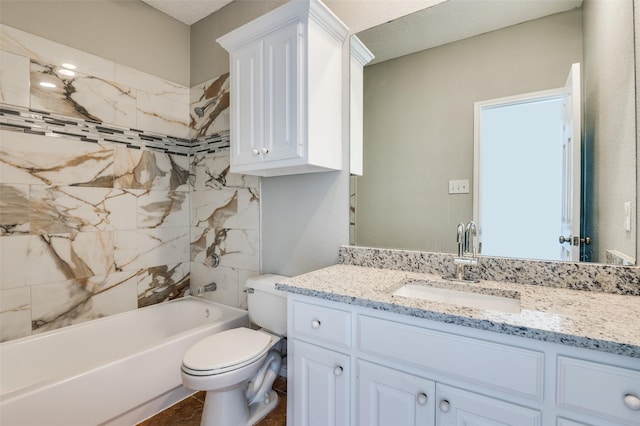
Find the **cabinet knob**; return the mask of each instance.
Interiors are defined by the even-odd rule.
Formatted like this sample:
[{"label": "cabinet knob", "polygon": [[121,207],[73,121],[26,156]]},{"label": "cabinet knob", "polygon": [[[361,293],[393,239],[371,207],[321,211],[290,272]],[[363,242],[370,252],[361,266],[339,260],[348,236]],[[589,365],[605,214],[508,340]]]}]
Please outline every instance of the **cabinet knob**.
[{"label": "cabinet knob", "polygon": [[339,366],[338,366],[334,368],[334,375],[337,376],[341,376],[343,372],[343,368]]},{"label": "cabinet knob", "polygon": [[439,409],[444,413],[446,413],[450,411],[450,404],[448,400],[441,400],[439,403]]},{"label": "cabinet knob", "polygon": [[427,403],[428,399],[427,395],[425,393],[421,393],[417,395],[417,403],[420,405],[424,405]]},{"label": "cabinet knob", "polygon": [[626,394],[624,397],[624,404],[630,409],[636,411],[640,411],[640,399],[637,395],[631,394]]},{"label": "cabinet knob", "polygon": [[313,320],[311,323],[311,327],[314,329],[318,329],[320,327],[321,323],[319,320]]},{"label": "cabinet knob", "polygon": [[263,155],[265,155],[269,153],[269,149],[265,147],[261,148],[261,151]]},{"label": "cabinet knob", "polygon": [[253,155],[255,156],[259,155],[260,151],[258,149],[254,148],[252,151]]}]

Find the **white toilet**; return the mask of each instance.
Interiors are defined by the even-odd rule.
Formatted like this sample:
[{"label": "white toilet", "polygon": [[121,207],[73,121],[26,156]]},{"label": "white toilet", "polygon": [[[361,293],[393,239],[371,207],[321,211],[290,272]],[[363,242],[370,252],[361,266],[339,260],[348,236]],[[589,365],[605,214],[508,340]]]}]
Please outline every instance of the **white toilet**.
[{"label": "white toilet", "polygon": [[275,289],[275,283],[285,277],[277,275],[263,275],[248,279],[245,285],[248,295],[249,318],[262,329],[258,330],[243,328],[232,329],[212,335],[193,345],[184,355],[181,370],[183,385],[189,389],[207,392],[201,422],[201,426],[236,426],[253,425],[271,411],[277,403],[278,397],[272,386],[278,375],[282,361],[278,347],[282,337],[286,335],[286,293]]}]

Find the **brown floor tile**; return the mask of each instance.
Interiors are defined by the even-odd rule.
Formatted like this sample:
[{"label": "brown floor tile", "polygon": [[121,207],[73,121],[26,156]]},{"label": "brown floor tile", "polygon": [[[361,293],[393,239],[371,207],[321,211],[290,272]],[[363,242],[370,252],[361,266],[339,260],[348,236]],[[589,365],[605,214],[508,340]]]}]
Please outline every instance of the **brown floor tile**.
[{"label": "brown floor tile", "polygon": [[[139,426],[199,426],[204,404],[205,392],[198,392],[158,414],[140,423]],[[275,382],[273,388],[278,394],[279,398],[277,406],[264,418],[255,425],[257,426],[286,426],[286,418],[287,382],[285,378],[279,377]]]}]

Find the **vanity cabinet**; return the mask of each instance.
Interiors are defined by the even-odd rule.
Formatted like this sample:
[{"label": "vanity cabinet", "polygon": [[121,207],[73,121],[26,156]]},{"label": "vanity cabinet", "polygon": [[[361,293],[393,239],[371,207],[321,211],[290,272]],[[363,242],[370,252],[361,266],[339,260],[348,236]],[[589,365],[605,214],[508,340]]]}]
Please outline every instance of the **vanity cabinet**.
[{"label": "vanity cabinet", "polygon": [[367,426],[460,425],[577,426],[640,425],[640,406],[636,409],[634,396],[640,395],[640,360],[627,357],[432,321],[289,293],[288,298],[289,378],[292,391],[289,395],[289,425],[325,425],[346,424]]},{"label": "vanity cabinet", "polygon": [[349,401],[350,389],[350,356],[341,353],[299,341],[293,341],[293,351],[296,355],[293,370],[297,372],[296,377],[291,390],[296,397],[297,404],[292,424],[301,426],[322,425],[349,426],[350,407]]},{"label": "vanity cabinet", "polygon": [[437,411],[436,418],[436,424],[440,426],[454,426],[463,425],[467,426],[504,425],[533,426],[542,425],[541,413],[536,410],[493,398],[449,386],[438,384],[436,394]]},{"label": "vanity cabinet", "polygon": [[375,426],[390,425],[433,426],[435,418],[435,404],[436,386],[435,382],[424,378],[362,360],[358,360],[357,379],[357,405],[359,424]]},{"label": "vanity cabinet", "polygon": [[262,176],[272,176],[342,169],[342,48],[348,30],[320,0],[297,0],[288,3],[225,35],[217,40],[230,53],[230,87],[231,149],[230,160],[231,172]]}]

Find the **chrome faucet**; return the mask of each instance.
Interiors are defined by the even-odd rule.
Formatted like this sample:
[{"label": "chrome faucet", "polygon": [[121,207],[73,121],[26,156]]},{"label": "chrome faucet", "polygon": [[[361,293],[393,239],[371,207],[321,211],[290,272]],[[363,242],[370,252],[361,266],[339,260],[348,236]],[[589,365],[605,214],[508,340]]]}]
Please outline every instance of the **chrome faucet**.
[{"label": "chrome faucet", "polygon": [[465,265],[472,266],[477,265],[477,250],[473,243],[473,236],[477,235],[477,225],[471,220],[466,226],[462,223],[458,224],[457,229],[457,236],[456,238],[458,250],[457,257],[454,258],[455,271],[453,275],[445,278],[453,280],[469,282],[478,282],[477,280],[467,279],[465,275]]},{"label": "chrome faucet", "polygon": [[465,229],[465,225],[463,223],[459,223],[457,227],[457,239],[456,239],[458,247],[458,257],[463,257],[466,247]]}]

